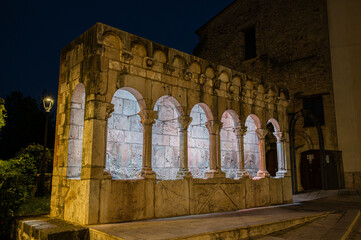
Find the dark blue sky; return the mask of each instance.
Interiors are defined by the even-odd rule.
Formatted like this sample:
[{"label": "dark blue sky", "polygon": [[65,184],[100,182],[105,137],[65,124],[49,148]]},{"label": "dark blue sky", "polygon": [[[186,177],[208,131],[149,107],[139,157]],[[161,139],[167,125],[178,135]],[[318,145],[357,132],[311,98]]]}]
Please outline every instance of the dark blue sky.
[{"label": "dark blue sky", "polygon": [[23,92],[25,96],[29,95],[36,98],[41,97],[44,87],[53,97],[57,96],[58,75],[60,51],[66,45],[97,22],[103,23],[182,51],[192,53],[198,39],[195,31],[231,3],[234,0],[198,0],[168,1],[163,0],[143,1],[104,0],[100,1],[40,1],[34,0],[24,1],[6,0],[0,6],[0,22],[1,26],[0,41],[1,50],[0,97],[4,98],[11,92],[15,90]]}]

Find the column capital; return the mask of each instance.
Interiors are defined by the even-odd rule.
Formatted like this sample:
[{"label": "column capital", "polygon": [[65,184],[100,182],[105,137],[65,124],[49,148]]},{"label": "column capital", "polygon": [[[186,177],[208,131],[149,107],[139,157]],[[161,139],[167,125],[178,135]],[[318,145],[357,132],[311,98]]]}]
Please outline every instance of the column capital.
[{"label": "column capital", "polygon": [[255,130],[256,133],[259,140],[264,140],[266,135],[268,132],[268,130],[267,129],[263,129],[259,128]]},{"label": "column capital", "polygon": [[159,118],[158,117],[157,111],[149,110],[142,110],[138,112],[138,114],[141,118],[141,123],[144,125],[151,125],[155,123],[155,119]]},{"label": "column capital", "polygon": [[245,135],[247,131],[247,126],[245,126],[237,125],[237,126],[233,128],[233,132],[235,133],[236,137],[240,137]]},{"label": "column capital", "polygon": [[278,139],[276,140],[280,142],[284,141],[284,136],[283,132],[278,131],[274,131],[276,132],[273,132],[273,135]]},{"label": "column capital", "polygon": [[106,120],[110,118],[112,113],[114,112],[114,104],[110,103],[107,103],[106,108],[106,113],[105,118]]},{"label": "column capital", "polygon": [[207,121],[205,124],[210,134],[219,134],[221,129],[223,125],[224,124],[220,121],[216,120],[209,120],[211,121]]},{"label": "column capital", "polygon": [[183,116],[179,116],[178,119],[178,125],[181,131],[187,130],[189,126],[192,121],[192,117],[185,115]]}]

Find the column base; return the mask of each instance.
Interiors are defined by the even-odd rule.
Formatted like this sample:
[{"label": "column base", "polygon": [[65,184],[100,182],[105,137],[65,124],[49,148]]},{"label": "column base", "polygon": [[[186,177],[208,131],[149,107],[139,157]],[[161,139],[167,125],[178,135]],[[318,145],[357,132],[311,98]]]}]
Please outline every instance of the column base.
[{"label": "column base", "polygon": [[284,170],[280,170],[276,172],[276,177],[282,178],[285,177],[285,176],[287,172]]},{"label": "column base", "polygon": [[224,172],[220,170],[211,170],[205,173],[205,178],[225,178],[226,176],[225,172]]},{"label": "column base", "polygon": [[139,178],[148,179],[155,179],[156,177],[156,173],[154,171],[150,170],[141,170],[141,172],[139,174]]},{"label": "column base", "polygon": [[236,173],[236,178],[234,179],[245,179],[250,178],[250,176],[246,170],[241,170]]},{"label": "column base", "polygon": [[179,179],[189,178],[193,178],[192,173],[187,169],[180,169],[177,173],[177,174],[176,178]]},{"label": "column base", "polygon": [[270,175],[266,169],[265,171],[259,170],[257,173],[257,177],[263,178],[268,177],[270,177]]},{"label": "column base", "polygon": [[103,171],[103,179],[112,179],[112,176],[110,172],[108,172],[105,168]]}]

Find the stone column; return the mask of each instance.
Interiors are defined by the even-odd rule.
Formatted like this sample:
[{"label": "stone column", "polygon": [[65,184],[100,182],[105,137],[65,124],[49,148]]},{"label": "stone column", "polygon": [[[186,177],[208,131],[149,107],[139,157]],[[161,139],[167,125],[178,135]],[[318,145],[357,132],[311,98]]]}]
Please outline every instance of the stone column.
[{"label": "stone column", "polygon": [[221,171],[221,156],[220,135],[220,131],[223,125],[223,123],[217,120],[212,120],[205,123],[205,124],[209,132],[209,142],[210,170],[204,174],[206,178],[225,177],[225,173]]},{"label": "stone column", "polygon": [[188,127],[192,120],[192,118],[188,116],[180,116],[179,118],[178,116],[179,134],[179,140],[180,168],[177,174],[177,178],[181,179],[184,178],[190,178],[193,176],[192,175],[188,168]]},{"label": "stone column", "polygon": [[285,165],[286,167],[285,161],[284,146],[284,142],[283,133],[277,131],[273,133],[276,136],[277,140],[277,156],[278,166],[278,170],[276,174],[277,177],[284,177],[284,175],[286,172]]},{"label": "stone column", "polygon": [[237,138],[238,152],[238,164],[237,179],[244,178],[249,178],[249,175],[245,169],[244,150],[244,135],[245,135],[247,131],[247,127],[238,125],[233,130]]},{"label": "stone column", "polygon": [[155,122],[155,119],[157,119],[157,111],[149,110],[143,110],[139,112],[138,113],[138,114],[141,118],[141,122],[143,125],[143,164],[142,169],[139,175],[142,178],[156,178],[156,175],[154,171],[152,171],[152,161],[151,163],[152,157],[152,126]]},{"label": "stone column", "polygon": [[259,129],[259,128],[255,130],[255,131],[259,140],[259,170],[257,173],[257,177],[268,177],[270,176],[267,170],[266,169],[265,149],[265,137],[268,132],[268,130],[264,129]]}]

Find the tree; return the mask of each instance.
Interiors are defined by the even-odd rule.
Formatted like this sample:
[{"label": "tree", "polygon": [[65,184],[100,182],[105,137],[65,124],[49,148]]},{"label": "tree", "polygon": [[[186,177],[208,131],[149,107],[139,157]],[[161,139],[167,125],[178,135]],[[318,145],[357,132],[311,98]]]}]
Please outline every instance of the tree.
[{"label": "tree", "polygon": [[0,100],[0,131],[5,125],[6,111],[5,106],[5,102],[1,97]]},{"label": "tree", "polygon": [[[42,107],[41,102],[31,97],[24,97],[21,92],[12,92],[5,100],[5,105],[7,112],[6,124],[0,132],[0,159],[8,159],[14,157],[17,152],[22,148],[24,148],[33,143],[43,144],[44,138],[45,112]],[[54,138],[55,132],[54,115],[50,115],[48,136],[49,148],[53,148]]]}]

